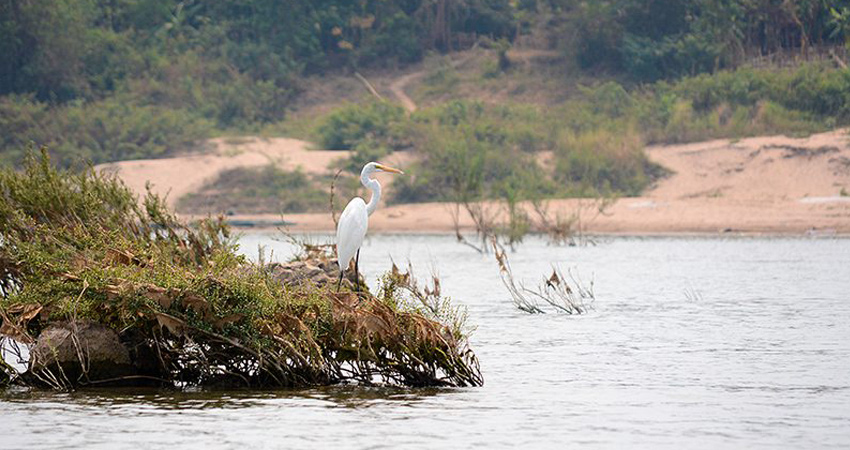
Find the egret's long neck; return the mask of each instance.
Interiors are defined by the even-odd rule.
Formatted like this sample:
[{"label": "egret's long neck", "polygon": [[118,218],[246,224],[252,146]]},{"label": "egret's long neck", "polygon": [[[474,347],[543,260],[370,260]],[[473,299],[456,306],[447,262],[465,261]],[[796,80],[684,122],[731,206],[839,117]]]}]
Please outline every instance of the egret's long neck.
[{"label": "egret's long neck", "polygon": [[369,178],[369,173],[365,173],[361,175],[361,183],[366,187],[371,190],[372,193],[371,198],[367,205],[367,212],[370,216],[376,209],[381,196],[381,185],[377,180]]}]

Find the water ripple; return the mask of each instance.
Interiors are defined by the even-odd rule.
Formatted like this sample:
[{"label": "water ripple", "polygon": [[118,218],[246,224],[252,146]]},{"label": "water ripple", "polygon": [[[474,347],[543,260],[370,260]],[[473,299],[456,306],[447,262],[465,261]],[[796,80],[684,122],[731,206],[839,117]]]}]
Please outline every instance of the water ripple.
[{"label": "water ripple", "polygon": [[[424,276],[436,259],[444,291],[467,306],[477,330],[471,341],[480,359],[486,385],[475,389],[400,389],[342,386],[307,390],[239,391],[95,390],[68,394],[12,389],[0,394],[0,445],[3,449],[124,448],[284,448],[341,446],[358,448],[523,447],[764,448],[846,448],[850,443],[850,306],[850,239],[613,238],[589,248],[560,248],[533,238],[510,256],[517,276],[533,282],[549,271],[553,262],[578,269],[587,280],[593,274],[597,296],[596,311],[586,316],[526,315],[513,308],[491,260],[454,243],[450,236],[373,236],[364,247],[362,265],[370,282],[395,259],[411,258]],[[287,244],[250,234],[242,239],[250,254],[260,242],[274,248],[274,255],[288,255]],[[685,291],[700,293],[697,301]]]}]

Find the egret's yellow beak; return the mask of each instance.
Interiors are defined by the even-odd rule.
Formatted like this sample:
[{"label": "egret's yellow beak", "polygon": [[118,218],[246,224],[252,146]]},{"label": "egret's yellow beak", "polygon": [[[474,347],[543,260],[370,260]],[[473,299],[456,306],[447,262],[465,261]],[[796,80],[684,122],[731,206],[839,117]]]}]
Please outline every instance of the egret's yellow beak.
[{"label": "egret's yellow beak", "polygon": [[382,171],[387,172],[400,174],[404,174],[404,172],[398,169],[387,166],[380,164],[376,164],[376,168]]}]

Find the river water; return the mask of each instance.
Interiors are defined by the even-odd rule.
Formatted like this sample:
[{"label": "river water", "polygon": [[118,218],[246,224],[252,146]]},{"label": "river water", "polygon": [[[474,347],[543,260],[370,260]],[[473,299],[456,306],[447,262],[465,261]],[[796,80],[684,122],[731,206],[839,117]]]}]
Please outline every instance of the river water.
[{"label": "river water", "polygon": [[[471,322],[478,327],[471,340],[485,379],[485,387],[457,389],[402,389],[339,387],[293,391],[253,392],[89,391],[63,394],[12,389],[0,394],[0,449],[85,448],[374,448],[509,447],[557,448],[581,446],[591,448],[848,448],[850,444],[850,239],[691,238],[610,238],[586,247],[550,247],[543,239],[530,239],[509,256],[516,275],[532,285],[551,272],[552,263],[594,282],[596,310],[582,317],[559,314],[529,315],[515,309],[501,283],[492,256],[480,255],[447,236],[383,235],[371,237],[362,249],[361,267],[372,286],[393,260],[413,262],[417,274],[425,276],[436,267],[445,293],[468,308]],[[274,251],[275,258],[286,259],[292,248],[268,235],[247,235],[242,238],[243,251],[255,257],[258,244]]]}]

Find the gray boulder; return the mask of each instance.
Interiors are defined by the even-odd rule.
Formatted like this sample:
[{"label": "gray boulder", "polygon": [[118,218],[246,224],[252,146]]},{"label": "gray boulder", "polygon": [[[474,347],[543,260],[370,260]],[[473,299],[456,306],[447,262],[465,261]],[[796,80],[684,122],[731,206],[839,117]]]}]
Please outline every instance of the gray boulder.
[{"label": "gray boulder", "polygon": [[[328,260],[310,259],[308,260],[296,261],[285,263],[274,263],[269,266],[273,277],[279,282],[284,285],[295,285],[307,282],[311,282],[319,286],[330,284],[336,285],[340,276],[339,266],[336,261]],[[353,283],[356,279],[352,271],[347,271],[345,279],[347,283]]]},{"label": "gray boulder", "polygon": [[29,374],[44,383],[66,387],[91,384],[122,384],[120,378],[136,374],[136,369],[132,363],[128,349],[123,345],[115,331],[103,325],[90,321],[54,323],[40,333],[31,352]]}]

